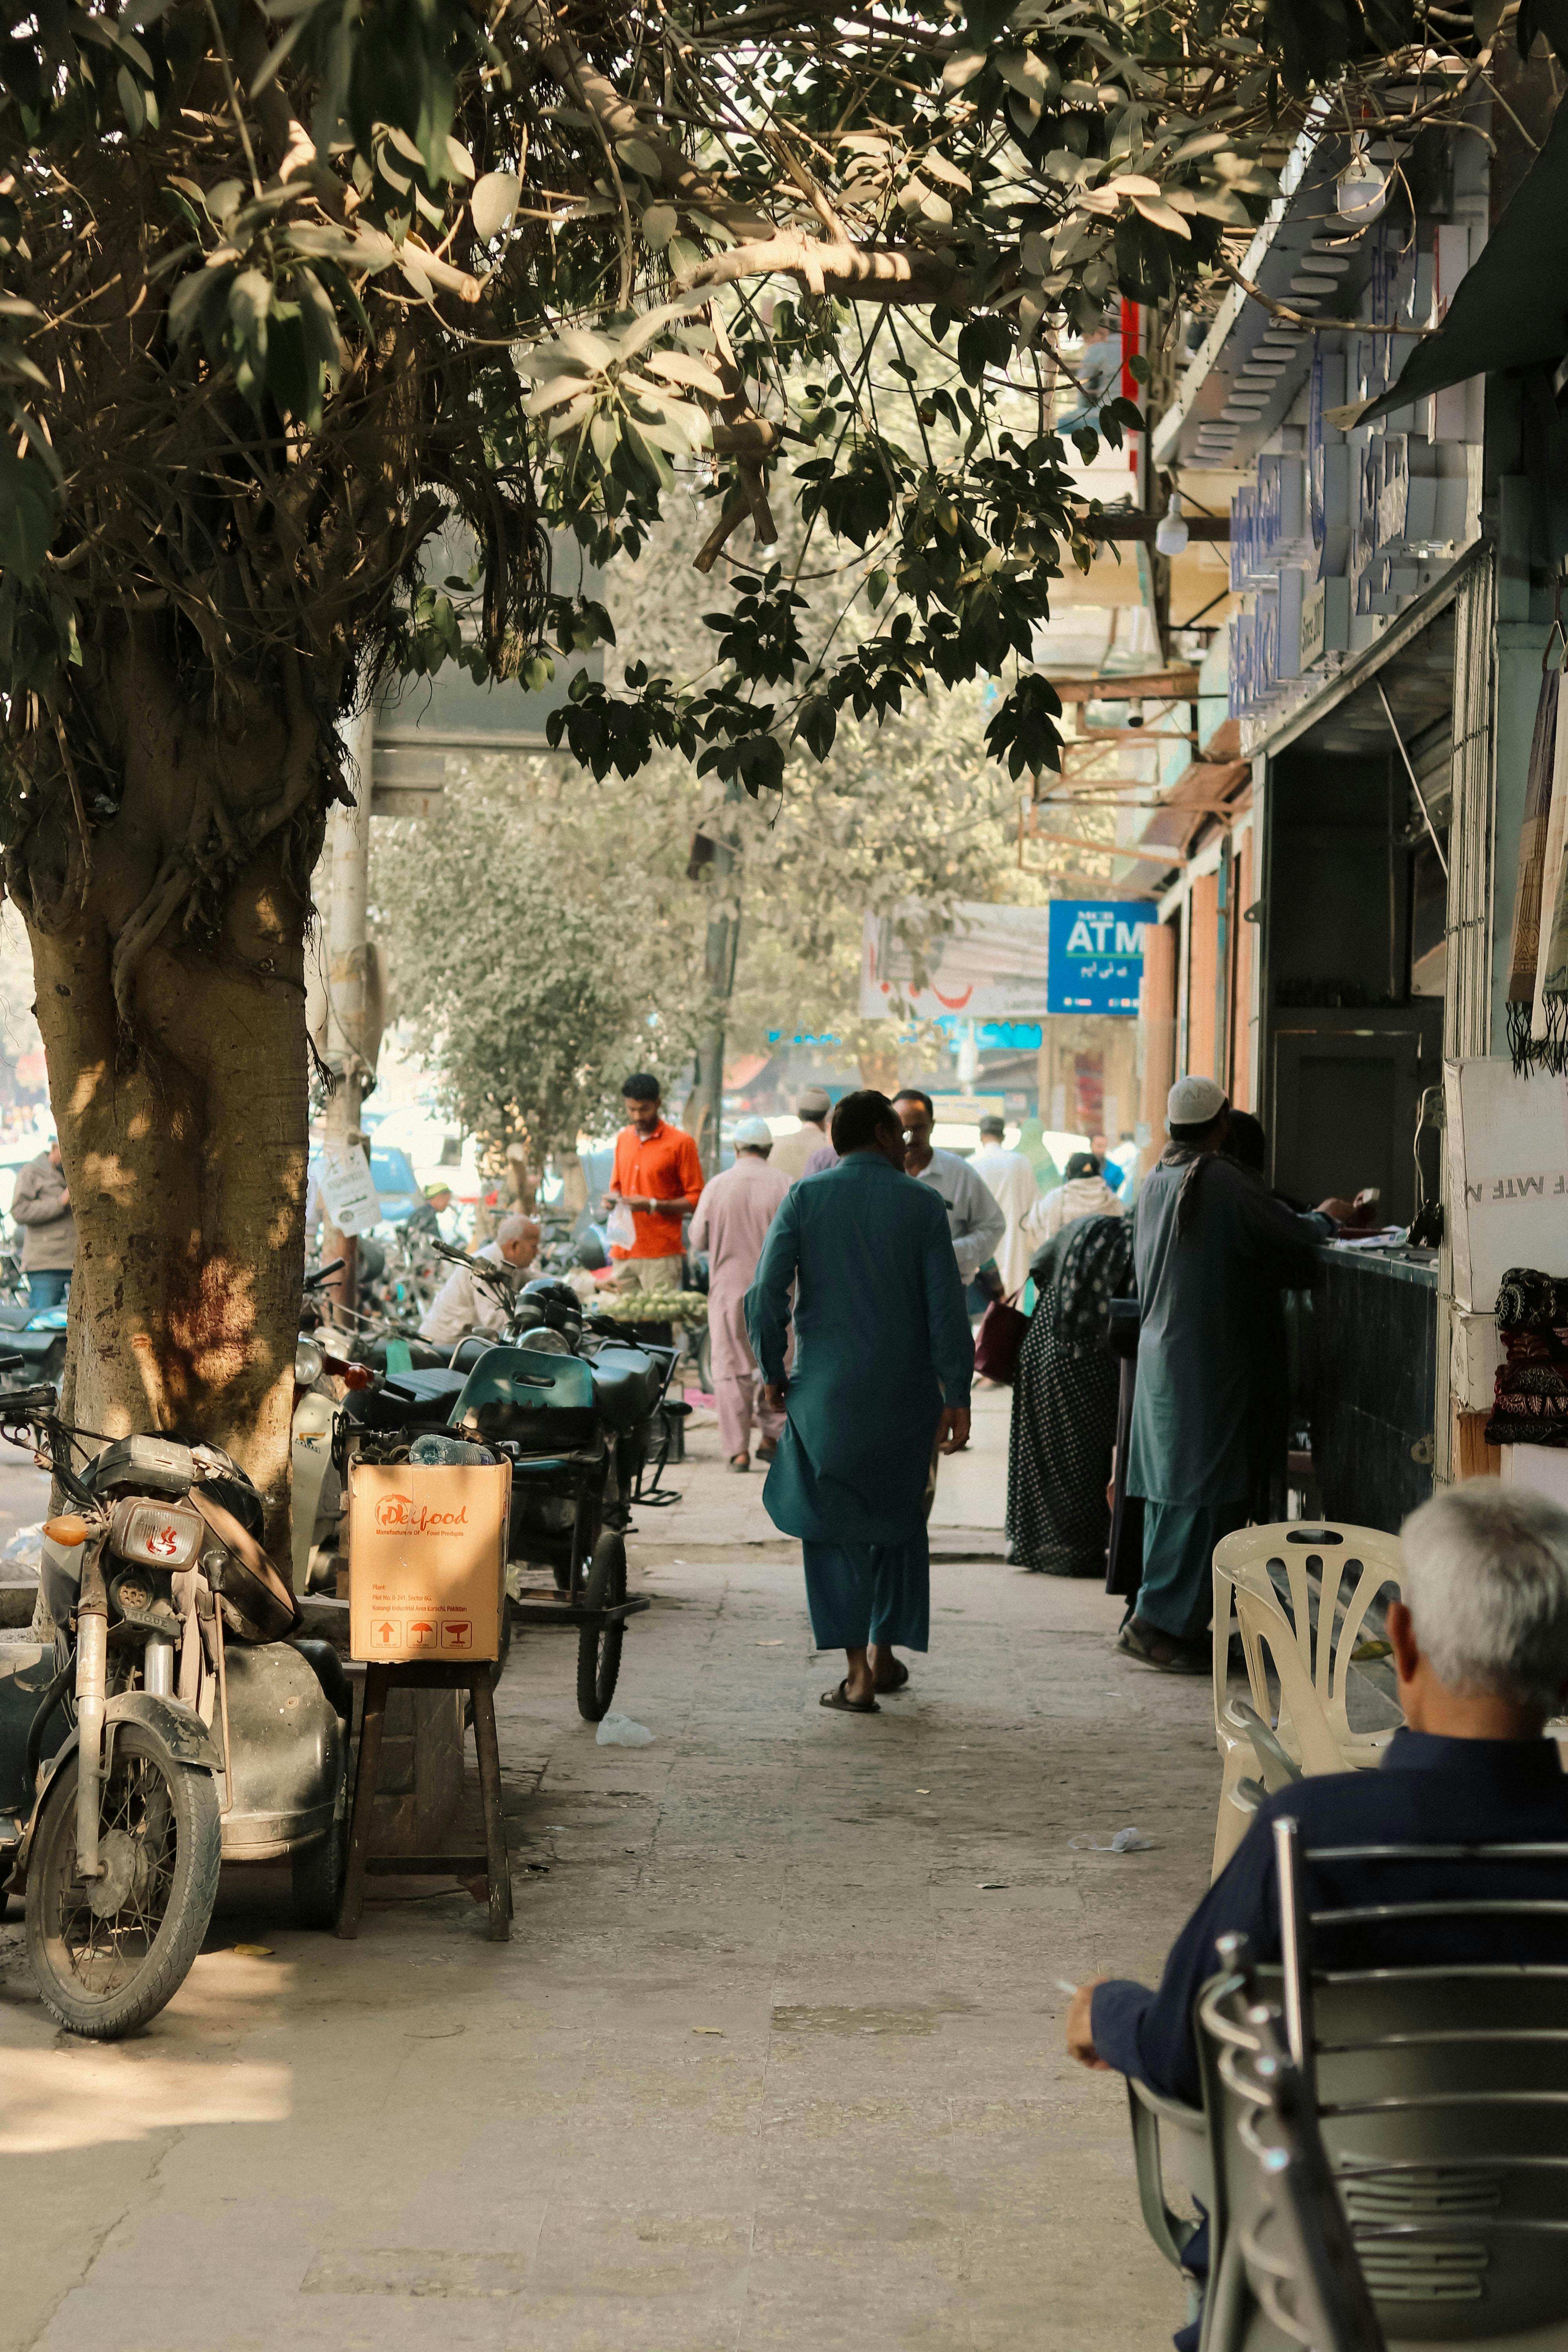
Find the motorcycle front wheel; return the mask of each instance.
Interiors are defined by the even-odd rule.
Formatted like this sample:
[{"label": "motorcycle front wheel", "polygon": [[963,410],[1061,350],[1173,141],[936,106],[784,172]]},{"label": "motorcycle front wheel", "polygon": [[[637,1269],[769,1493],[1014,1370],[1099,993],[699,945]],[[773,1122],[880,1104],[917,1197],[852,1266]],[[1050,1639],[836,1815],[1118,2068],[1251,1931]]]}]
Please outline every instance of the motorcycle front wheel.
[{"label": "motorcycle front wheel", "polygon": [[[580,1630],[577,1671],[577,1704],[583,1719],[599,1723],[610,1708],[618,1675],[625,1630],[624,1619],[606,1625],[585,1625]],[[607,1530],[601,1535],[594,1550],[582,1590],[581,1605],[585,1612],[624,1603],[626,1596],[626,1559],[624,1540],[618,1533]]]},{"label": "motorcycle front wheel", "polygon": [[146,1727],[124,1721],[116,1727],[111,1771],[101,1793],[100,1854],[108,1872],[90,1885],[78,1879],[76,1865],[77,1756],[68,1759],[48,1790],[29,1860],[26,1902],[26,1951],[45,2006],[65,2029],[90,2039],[115,2040],[139,2028],[164,2006],[182,1984],[202,1944],[216,1899],[222,1851],[218,1801],[212,1774],[182,1767]]}]

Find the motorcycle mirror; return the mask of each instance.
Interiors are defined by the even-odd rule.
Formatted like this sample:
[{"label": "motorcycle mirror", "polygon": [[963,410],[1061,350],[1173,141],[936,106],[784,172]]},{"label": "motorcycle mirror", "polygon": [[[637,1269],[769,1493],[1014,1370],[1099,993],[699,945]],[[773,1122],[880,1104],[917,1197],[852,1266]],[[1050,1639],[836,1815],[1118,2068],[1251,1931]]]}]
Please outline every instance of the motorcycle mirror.
[{"label": "motorcycle mirror", "polygon": [[42,1533],[52,1540],[67,1548],[76,1548],[85,1543],[90,1532],[89,1523],[79,1514],[65,1514],[44,1522]]}]

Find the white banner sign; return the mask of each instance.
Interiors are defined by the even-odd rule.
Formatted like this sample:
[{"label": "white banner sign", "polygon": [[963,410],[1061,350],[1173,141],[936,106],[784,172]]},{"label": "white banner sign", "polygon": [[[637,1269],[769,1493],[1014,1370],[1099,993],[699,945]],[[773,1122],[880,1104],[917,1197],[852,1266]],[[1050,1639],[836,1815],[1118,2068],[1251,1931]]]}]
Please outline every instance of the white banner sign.
[{"label": "white banner sign", "polygon": [[371,1177],[368,1157],[363,1150],[349,1147],[328,1147],[323,1152],[317,1178],[329,1221],[344,1236],[353,1236],[379,1222],[381,1213],[379,1197]]},{"label": "white banner sign", "polygon": [[867,915],[865,919],[859,1009],[862,1016],[936,1019],[950,1015],[984,1020],[1042,1017],[1047,1010],[1050,908],[998,907],[982,902],[963,902],[953,909],[952,929],[926,939],[917,956],[926,985],[916,985],[917,950],[900,938],[899,917]]}]

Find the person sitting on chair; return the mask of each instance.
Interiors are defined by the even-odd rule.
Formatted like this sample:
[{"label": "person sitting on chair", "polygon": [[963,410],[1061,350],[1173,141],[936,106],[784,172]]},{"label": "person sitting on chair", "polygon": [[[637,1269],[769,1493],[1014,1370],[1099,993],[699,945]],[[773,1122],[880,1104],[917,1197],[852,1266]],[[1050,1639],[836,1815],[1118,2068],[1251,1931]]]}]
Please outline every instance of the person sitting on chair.
[{"label": "person sitting on chair", "polygon": [[[1314,1849],[1406,1845],[1441,1847],[1568,1842],[1568,1785],[1555,1741],[1542,1733],[1568,1696],[1568,1513],[1543,1495],[1479,1477],[1441,1492],[1405,1521],[1405,1600],[1389,1604],[1387,1624],[1405,1726],[1391,1740],[1377,1769],[1305,1778],[1264,1799],[1243,1843],[1174,1940],[1157,1991],[1132,1981],[1101,1979],[1078,1987],[1067,2012],[1067,2049],[1085,2067],[1118,2071],[1194,2107],[1203,2100],[1194,2008],[1202,1987],[1219,1971],[1215,1939],[1235,1931],[1247,1937],[1253,1962],[1266,1966],[1280,1959],[1279,1902],[1272,1823],[1282,1815],[1297,1821],[1313,1909],[1339,1910],[1392,1901],[1388,1863],[1363,1857],[1312,1860]],[[1314,1936],[1314,1961],[1344,1969],[1453,1963],[1568,1963],[1568,1922],[1560,1911],[1537,1921],[1442,1909],[1420,1921],[1358,1922]],[[1561,1860],[1473,1859],[1461,1853],[1400,1864],[1396,1900],[1440,1906],[1511,1898],[1562,1899]],[[1202,2275],[1206,2264],[1206,2228],[1184,2249],[1183,2267]],[[1198,2342],[1195,2325],[1174,2337],[1180,2352]]]},{"label": "person sitting on chair", "polygon": [[[1255,1962],[1279,1959],[1279,1907],[1272,1823],[1281,1814],[1299,1822],[1301,1849],[1398,1843],[1458,1845],[1568,1840],[1568,1786],[1555,1741],[1542,1735],[1568,1694],[1568,1512],[1541,1494],[1481,1477],[1442,1491],[1404,1523],[1405,1600],[1389,1604],[1387,1624],[1405,1726],[1392,1738],[1377,1769],[1306,1778],[1264,1799],[1246,1838],[1174,1941],[1156,1992],[1131,1981],[1102,1979],[1078,1988],[1068,2012],[1068,2053],[1089,2068],[1112,2068],[1194,2105],[1202,2097],[1193,2011],[1199,1989],[1217,1972],[1215,1939],[1234,1930],[1247,1937]],[[1342,1930],[1333,1962],[1349,1968],[1457,1960],[1568,1960],[1568,1921],[1547,1917],[1537,1931],[1542,1948],[1524,1950],[1518,1917],[1489,1921],[1485,1916],[1425,1920],[1415,1935],[1392,1922],[1372,1948],[1373,1929]],[[1462,1857],[1401,1866],[1401,1901],[1562,1895],[1560,1862],[1471,1862]],[[1350,1861],[1311,1864],[1313,1891],[1330,1909],[1388,1900],[1387,1865]]]}]

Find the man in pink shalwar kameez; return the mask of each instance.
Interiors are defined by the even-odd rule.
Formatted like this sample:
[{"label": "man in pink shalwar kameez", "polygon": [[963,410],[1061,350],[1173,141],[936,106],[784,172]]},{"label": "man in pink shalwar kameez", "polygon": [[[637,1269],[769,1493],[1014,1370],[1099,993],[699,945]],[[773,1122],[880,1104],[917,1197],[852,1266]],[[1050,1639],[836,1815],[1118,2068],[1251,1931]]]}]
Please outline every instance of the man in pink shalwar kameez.
[{"label": "man in pink shalwar kameez", "polygon": [[764,1119],[752,1117],[738,1123],[733,1137],[736,1163],[704,1186],[689,1228],[689,1248],[710,1253],[709,1321],[711,1369],[722,1446],[733,1470],[745,1471],[750,1467],[749,1444],[753,1417],[760,1428],[759,1459],[771,1460],[784,1426],[784,1414],[762,1402],[759,1371],[746,1333],[743,1307],[773,1217],[790,1189],[789,1178],[767,1165],[773,1138]]}]

